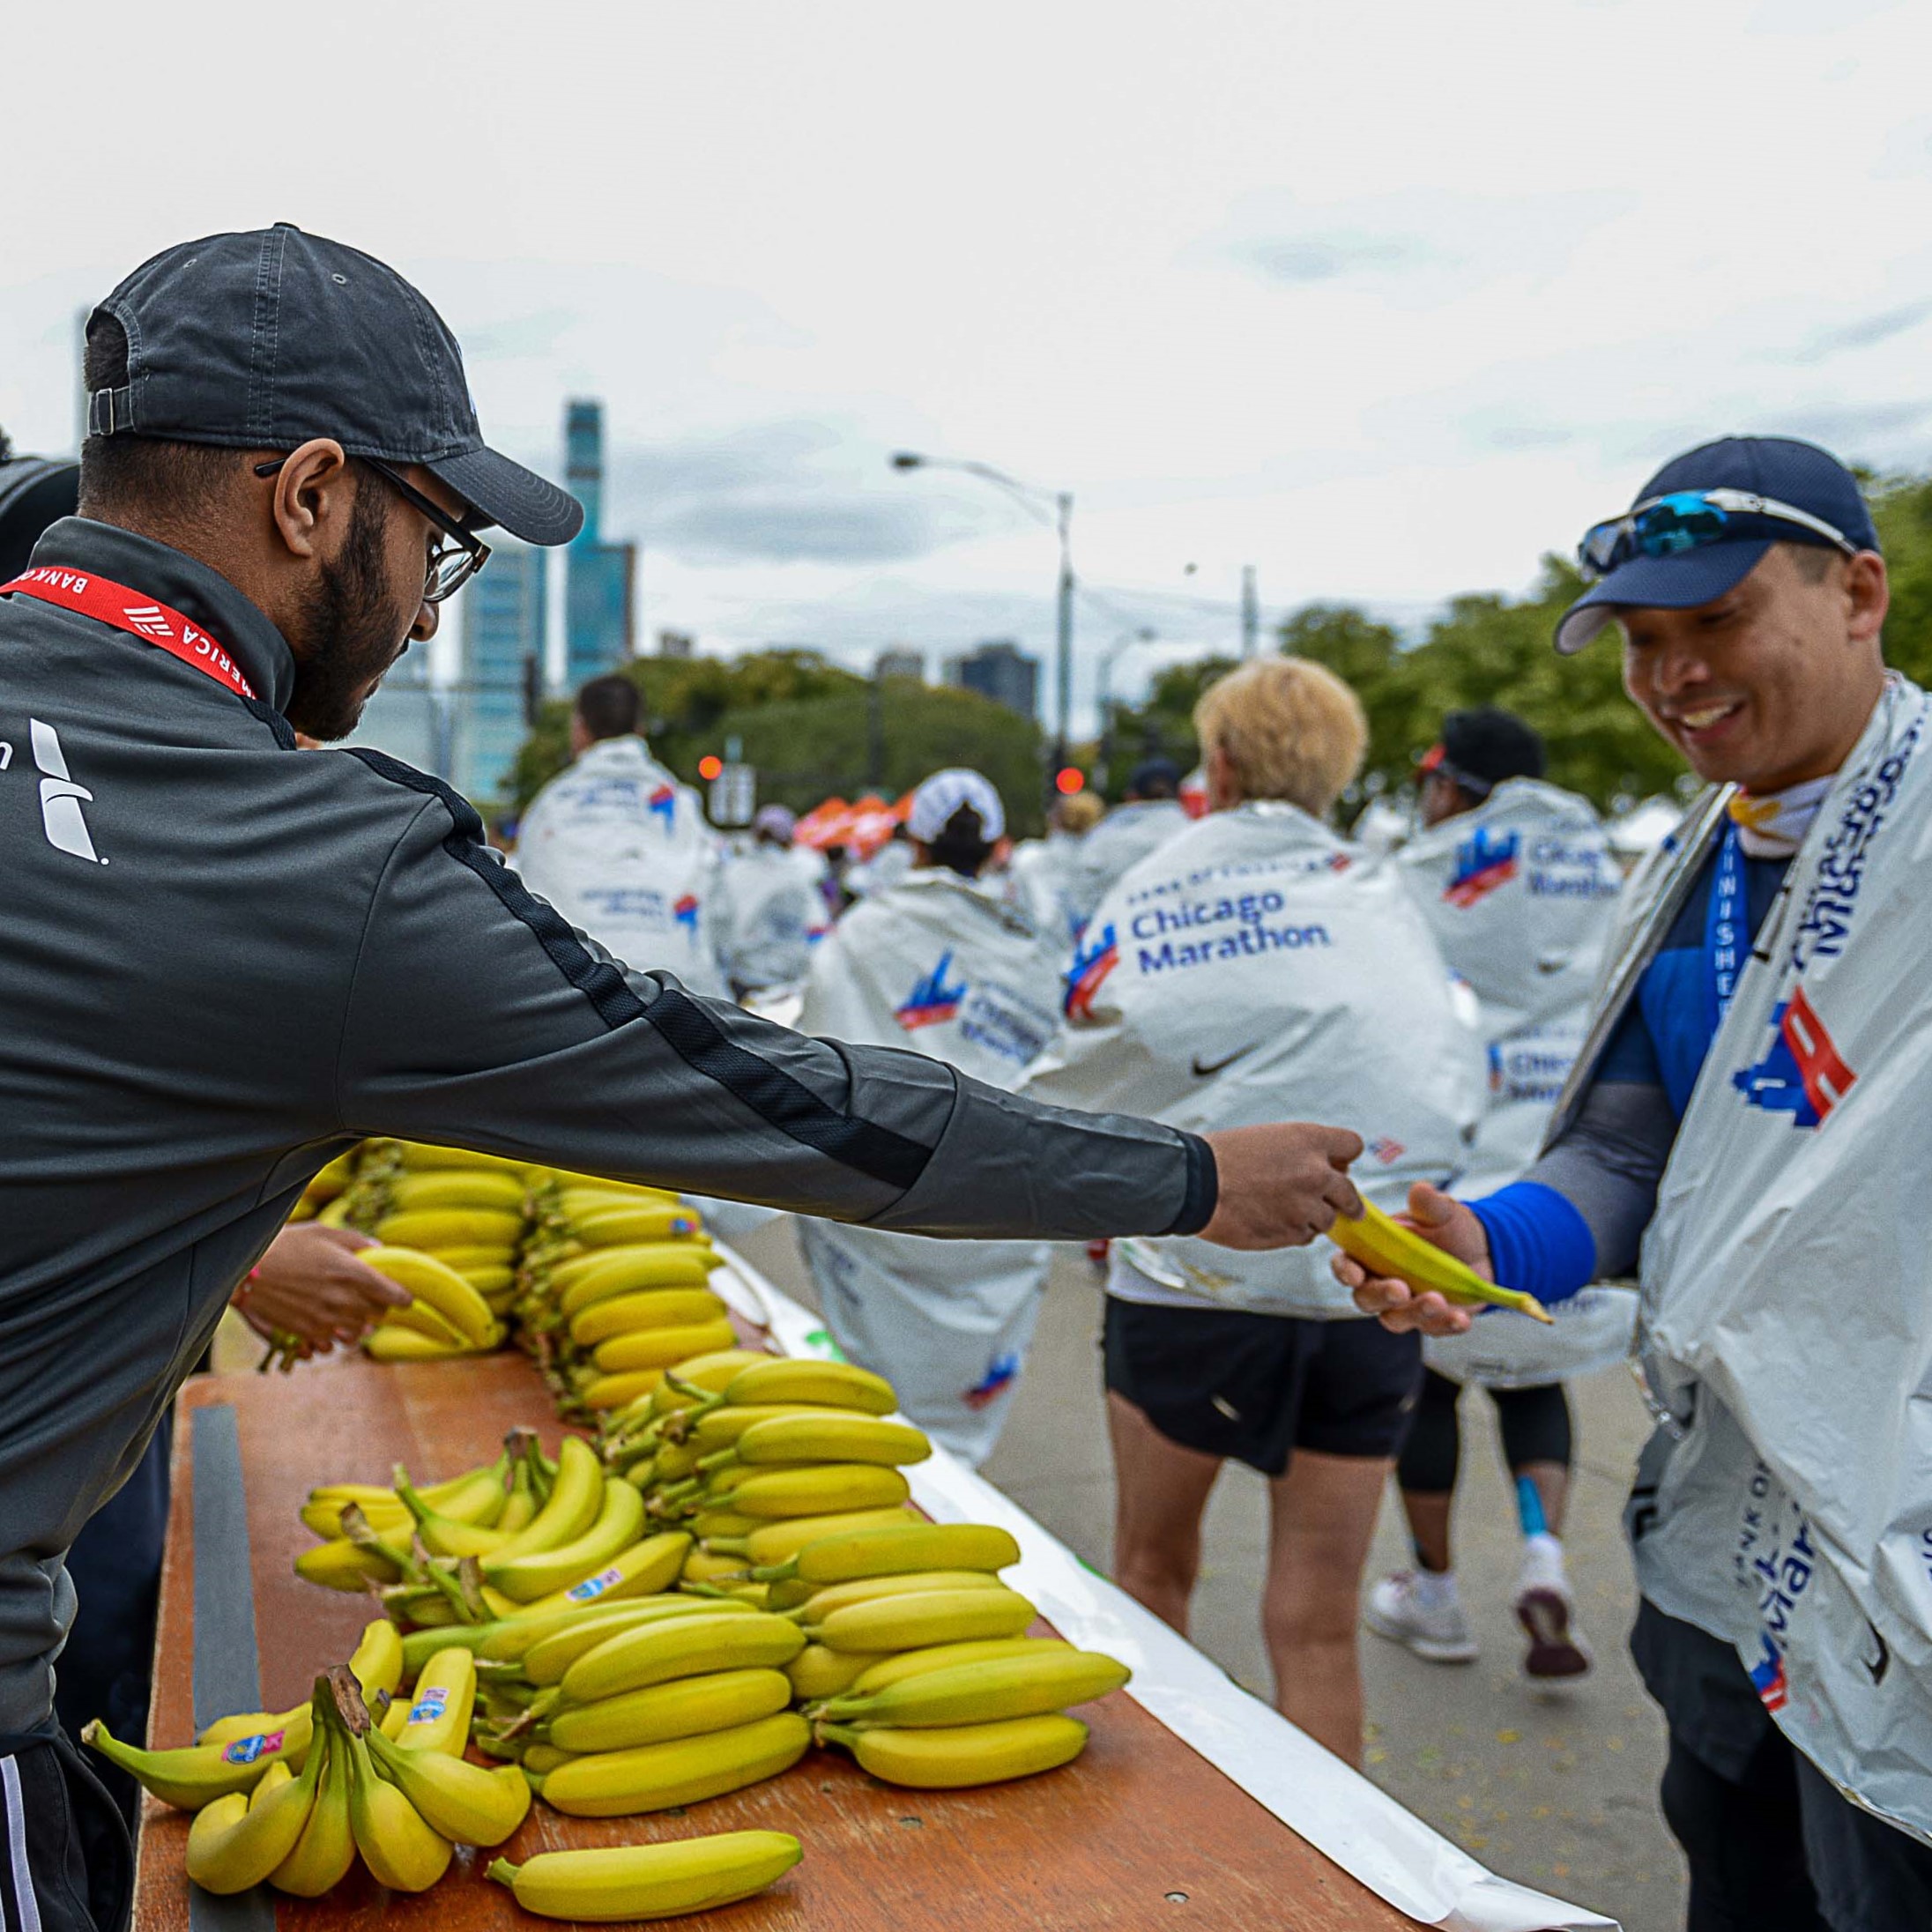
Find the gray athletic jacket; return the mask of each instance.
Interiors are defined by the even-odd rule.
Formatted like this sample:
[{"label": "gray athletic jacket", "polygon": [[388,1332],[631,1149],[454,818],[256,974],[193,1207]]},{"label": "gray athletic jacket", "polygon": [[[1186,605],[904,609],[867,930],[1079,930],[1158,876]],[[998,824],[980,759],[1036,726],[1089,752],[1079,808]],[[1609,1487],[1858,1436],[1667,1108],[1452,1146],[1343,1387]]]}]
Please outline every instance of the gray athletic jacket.
[{"label": "gray athletic jacket", "polygon": [[174,607],[226,646],[259,696],[250,701],[134,635],[19,593],[0,599],[0,1732],[30,1729],[48,1717],[52,1661],[74,1611],[61,1557],[85,1520],[125,1478],[227,1304],[316,1170],[360,1136],[390,1133],[928,1235],[1061,1237],[1198,1230],[1214,1210],[1213,1155],[1196,1138],[1147,1121],[1059,1111],[990,1089],[921,1055],[811,1040],[614,961],[538,899],[484,846],[475,813],[442,784],[375,751],[300,754],[281,713],[294,677],[287,645],[263,613],[213,570],[144,537],[74,517],[48,531],[33,561],[81,569]]}]

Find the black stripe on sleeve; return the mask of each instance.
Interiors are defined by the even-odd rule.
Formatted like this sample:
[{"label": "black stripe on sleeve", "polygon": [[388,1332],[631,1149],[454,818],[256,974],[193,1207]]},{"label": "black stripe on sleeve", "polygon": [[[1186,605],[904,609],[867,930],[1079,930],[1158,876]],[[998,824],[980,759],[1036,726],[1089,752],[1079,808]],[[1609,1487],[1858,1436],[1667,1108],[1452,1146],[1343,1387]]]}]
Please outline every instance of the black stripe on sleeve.
[{"label": "black stripe on sleeve", "polygon": [[379,777],[441,800],[454,823],[442,848],[485,882],[510,913],[527,926],[569,983],[585,994],[608,1029],[645,1018],[686,1064],[718,1084],[776,1130],[887,1185],[905,1191],[921,1177],[933,1150],[882,1126],[837,1110],[786,1072],[728,1039],[701,1003],[667,983],[647,1007],[616,966],[593,958],[561,913],[528,890],[518,875],[490,851],[484,840],[482,821],[469,802],[442,781],[370,747],[345,747]]}]

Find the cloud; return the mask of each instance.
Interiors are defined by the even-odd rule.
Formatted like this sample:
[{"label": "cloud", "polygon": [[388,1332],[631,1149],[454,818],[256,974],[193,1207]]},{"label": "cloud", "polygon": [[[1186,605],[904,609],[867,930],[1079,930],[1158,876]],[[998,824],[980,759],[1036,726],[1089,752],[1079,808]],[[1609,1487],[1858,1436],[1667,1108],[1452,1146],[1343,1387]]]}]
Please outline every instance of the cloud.
[{"label": "cloud", "polygon": [[462,347],[466,361],[550,355],[558,349],[563,338],[583,318],[576,309],[555,308],[517,317],[510,317],[466,329]]},{"label": "cloud", "polygon": [[1932,301],[1924,301],[1898,307],[1832,328],[1817,331],[1787,359],[1799,364],[1817,363],[1839,354],[1875,346],[1911,331],[1932,316]]},{"label": "cloud", "polygon": [[1932,416],[1932,399],[1878,404],[1849,404],[1782,412],[1773,433],[1794,434],[1819,442],[1853,458],[1872,445],[1883,445],[1889,438],[1915,429]]},{"label": "cloud", "polygon": [[710,501],[690,502],[650,522],[645,543],[669,548],[687,562],[697,564],[736,563],[749,561],[861,564],[902,561],[926,555],[947,540],[931,504],[881,495],[811,496],[748,493]]},{"label": "cloud", "polygon": [[1423,265],[1438,258],[1437,252],[1415,238],[1401,236],[1343,235],[1243,242],[1231,245],[1228,252],[1235,261],[1258,270],[1271,279],[1293,284],[1313,284],[1366,271],[1389,271]]}]

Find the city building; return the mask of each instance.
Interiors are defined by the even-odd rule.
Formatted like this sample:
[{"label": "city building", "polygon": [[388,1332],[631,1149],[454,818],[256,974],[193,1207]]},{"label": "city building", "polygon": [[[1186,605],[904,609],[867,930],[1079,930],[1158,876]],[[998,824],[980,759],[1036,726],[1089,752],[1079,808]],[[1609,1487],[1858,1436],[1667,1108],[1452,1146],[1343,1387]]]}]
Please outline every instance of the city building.
[{"label": "city building", "polygon": [[455,695],[455,783],[458,790],[478,804],[497,804],[508,799],[510,772],[527,732],[526,698],[540,688],[546,644],[546,553],[539,548],[503,542],[494,546],[489,564],[461,593],[461,668]]},{"label": "city building", "polygon": [[431,685],[427,649],[414,644],[390,671],[366,707],[356,728],[346,743],[378,749],[416,769],[448,780],[451,774],[449,708],[445,695]]},{"label": "city building", "polygon": [[617,669],[633,655],[635,545],[606,542],[603,535],[604,453],[602,404],[594,400],[573,399],[565,405],[566,485],[584,506],[583,527],[566,553],[565,627],[566,643],[565,688],[572,692],[589,679]]},{"label": "city building", "polygon": [[891,678],[908,679],[923,683],[925,676],[925,661],[924,653],[901,647],[894,647],[880,652],[874,663],[873,676],[881,680]]},{"label": "city building", "polygon": [[947,662],[947,682],[986,696],[1029,719],[1037,718],[1039,674],[1038,660],[1022,652],[1011,639],[985,642],[969,653]]},{"label": "city building", "polygon": [[661,658],[689,659],[694,654],[695,642],[693,635],[661,628],[657,635],[657,655]]}]

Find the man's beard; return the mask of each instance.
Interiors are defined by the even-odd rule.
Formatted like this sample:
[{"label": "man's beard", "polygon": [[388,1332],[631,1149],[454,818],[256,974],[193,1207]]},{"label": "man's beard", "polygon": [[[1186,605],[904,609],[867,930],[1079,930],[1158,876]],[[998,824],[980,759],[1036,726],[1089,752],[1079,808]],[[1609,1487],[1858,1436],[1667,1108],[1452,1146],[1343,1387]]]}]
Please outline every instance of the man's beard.
[{"label": "man's beard", "polygon": [[388,598],[385,567],[385,521],[379,492],[365,487],[358,492],[341,557],[334,562],[323,564],[303,602],[294,693],[286,712],[288,722],[301,732],[324,742],[337,741],[352,732],[375,686],[405,649],[409,613],[395,608]]}]

